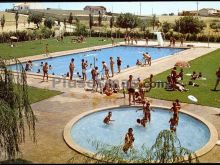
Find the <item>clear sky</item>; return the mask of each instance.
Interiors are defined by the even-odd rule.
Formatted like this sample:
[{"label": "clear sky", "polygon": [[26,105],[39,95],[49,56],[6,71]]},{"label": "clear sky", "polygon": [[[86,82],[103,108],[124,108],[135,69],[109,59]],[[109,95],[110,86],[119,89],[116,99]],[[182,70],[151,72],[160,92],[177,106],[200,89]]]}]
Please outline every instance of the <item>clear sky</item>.
[{"label": "clear sky", "polygon": [[[140,14],[140,2],[137,1],[133,2],[130,1],[126,2],[125,1],[121,2],[105,2],[101,1],[103,2],[49,2],[41,2],[40,5],[43,8],[58,8],[70,10],[83,10],[83,8],[87,5],[99,5],[107,7],[107,11],[111,11],[118,13],[123,13],[128,12],[138,14]],[[141,15],[151,15],[153,10],[154,15],[155,14],[160,15],[165,13],[169,13],[173,12],[173,13],[177,14],[178,10],[180,11],[185,10],[197,10],[197,1],[163,1],[159,2],[159,1],[155,2],[151,1],[152,2],[146,2],[142,1],[141,4]],[[198,9],[207,8],[212,8],[219,9],[220,11],[220,1],[198,1]],[[13,3],[4,3],[0,2],[0,10],[3,11],[8,8],[12,8],[13,7]]]}]

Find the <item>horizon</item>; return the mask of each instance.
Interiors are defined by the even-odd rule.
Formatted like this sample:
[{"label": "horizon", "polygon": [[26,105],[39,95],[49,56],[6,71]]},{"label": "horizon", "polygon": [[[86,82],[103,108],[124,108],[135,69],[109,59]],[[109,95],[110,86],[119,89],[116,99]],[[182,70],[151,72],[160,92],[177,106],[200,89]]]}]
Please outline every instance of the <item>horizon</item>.
[{"label": "horizon", "polygon": [[[138,2],[86,2],[35,2],[31,2],[29,3],[34,3],[43,9],[49,8],[67,10],[83,10],[84,7],[88,5],[89,6],[102,6],[106,7],[107,12],[118,13],[124,13],[129,12],[133,14],[140,15],[150,15],[154,14],[159,15],[173,13],[176,15],[184,10],[197,10],[197,2],[198,2],[198,10],[202,9],[203,8],[209,8],[220,9],[220,2],[212,1],[168,1],[164,2],[165,1],[157,2],[159,1],[154,2],[150,1],[152,2],[137,1]],[[13,8],[13,4],[20,3],[24,3],[22,2],[9,2],[11,3],[0,2],[0,11],[5,11],[5,9],[9,9]]]}]

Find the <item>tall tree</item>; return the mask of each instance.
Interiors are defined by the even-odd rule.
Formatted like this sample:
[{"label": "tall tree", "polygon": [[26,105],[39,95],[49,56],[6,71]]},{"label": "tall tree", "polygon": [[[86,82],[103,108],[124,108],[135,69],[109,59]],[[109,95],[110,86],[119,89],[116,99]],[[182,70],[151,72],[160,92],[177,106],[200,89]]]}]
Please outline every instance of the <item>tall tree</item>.
[{"label": "tall tree", "polygon": [[156,15],[154,14],[152,18],[152,21],[153,31],[156,24]]},{"label": "tall tree", "polygon": [[28,24],[28,28],[30,25],[31,19],[29,14],[27,20]]},{"label": "tall tree", "polygon": [[64,18],[64,27],[66,31],[66,18]]},{"label": "tall tree", "polygon": [[4,13],[1,19],[1,22],[2,32],[5,24],[5,18]]},{"label": "tall tree", "polygon": [[112,35],[112,29],[114,25],[114,16],[112,14],[112,17],[110,19],[110,25],[109,23],[111,30],[111,37]]},{"label": "tall tree", "polygon": [[90,34],[90,38],[91,36],[91,32],[93,24],[93,17],[90,13],[89,16],[89,22]]},{"label": "tall tree", "polygon": [[100,28],[101,26],[103,17],[100,11],[99,13],[98,22]]},{"label": "tall tree", "polygon": [[1,118],[0,127],[0,156],[4,153],[9,160],[14,159],[20,151],[20,146],[25,140],[25,124],[27,124],[29,131],[29,135],[31,135],[32,140],[35,141],[35,126],[36,118],[30,105],[30,100],[29,102],[27,79],[25,71],[22,65],[18,60],[14,59],[16,67],[16,71],[13,72],[7,67],[8,61],[4,60],[5,59],[0,58],[0,71],[1,69],[0,78],[0,120]]},{"label": "tall tree", "polygon": [[72,27],[71,24],[72,26],[73,20],[72,12],[71,12],[68,19],[68,23],[70,24],[70,29]]},{"label": "tall tree", "polygon": [[16,26],[16,30],[17,32],[18,25],[18,21],[19,17],[18,10],[15,14],[15,18]]}]

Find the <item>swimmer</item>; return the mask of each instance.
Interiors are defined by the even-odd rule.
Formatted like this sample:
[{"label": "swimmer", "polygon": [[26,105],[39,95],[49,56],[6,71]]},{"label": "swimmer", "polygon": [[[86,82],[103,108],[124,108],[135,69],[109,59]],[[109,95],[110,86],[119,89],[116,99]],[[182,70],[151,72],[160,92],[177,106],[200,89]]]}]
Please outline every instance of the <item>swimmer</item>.
[{"label": "swimmer", "polygon": [[128,150],[133,147],[133,143],[135,139],[133,134],[133,130],[134,129],[130,128],[128,129],[128,133],[126,133],[125,138],[125,142],[123,148],[123,150],[126,154]]},{"label": "swimmer", "polygon": [[143,64],[138,60],[140,59],[137,59],[136,64],[136,65],[141,66]]},{"label": "swimmer", "polygon": [[40,66],[43,66],[43,62],[41,62]]},{"label": "swimmer", "polygon": [[50,64],[49,67],[50,71],[52,68],[52,66]]},{"label": "swimmer", "polygon": [[103,121],[105,124],[109,124],[110,121],[114,121],[116,120],[111,120],[112,114],[112,112],[108,112],[108,114]]},{"label": "swimmer", "polygon": [[174,132],[176,132],[177,120],[175,118],[171,118],[169,121],[170,125],[170,130]]},{"label": "swimmer", "polygon": [[146,127],[147,119],[143,117],[142,119],[137,119],[137,123],[143,125],[141,126]]},{"label": "swimmer", "polygon": [[40,69],[38,69],[37,73],[40,73]]}]

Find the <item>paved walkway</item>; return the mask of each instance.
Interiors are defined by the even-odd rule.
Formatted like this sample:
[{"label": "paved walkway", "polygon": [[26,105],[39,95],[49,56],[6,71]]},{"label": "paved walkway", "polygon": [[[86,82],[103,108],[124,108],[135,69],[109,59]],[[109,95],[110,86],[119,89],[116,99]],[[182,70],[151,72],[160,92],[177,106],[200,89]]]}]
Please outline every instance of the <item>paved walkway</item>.
[{"label": "paved walkway", "polygon": [[[41,82],[42,77],[34,78],[32,76],[28,76],[28,85],[41,88],[56,89],[65,93],[31,105],[38,119],[36,127],[37,137],[37,143],[35,144],[31,142],[28,136],[24,145],[22,145],[23,158],[34,162],[35,163],[66,163],[70,158],[75,158],[74,163],[82,163],[85,158],[84,156],[69,148],[64,141],[62,135],[65,125],[74,117],[79,114],[92,109],[106,107],[106,105],[110,106],[117,105],[128,105],[128,99],[123,99],[121,94],[119,94],[108,97],[97,93],[85,92],[84,89],[79,87],[75,88],[65,87],[62,83],[58,83],[54,86],[54,81],[45,82]],[[182,58],[188,61],[203,55],[216,49],[217,48],[192,48],[191,50],[187,50],[181,55],[172,56],[153,62],[151,67],[142,68],[138,68],[120,74],[120,77],[115,75],[115,78],[123,79],[128,77],[128,74],[136,74],[143,77],[147,76],[150,74],[156,74],[171,68],[178,59]],[[220,133],[220,117],[215,115],[220,112],[220,108],[215,108],[190,104],[183,104],[184,110],[189,111],[203,117],[214,125],[217,129],[218,133]],[[200,162],[220,162],[220,146],[215,146],[210,152],[200,158]],[[171,101],[152,99],[152,104],[156,105],[171,106]],[[140,45],[146,43],[142,42],[139,42]]]}]

